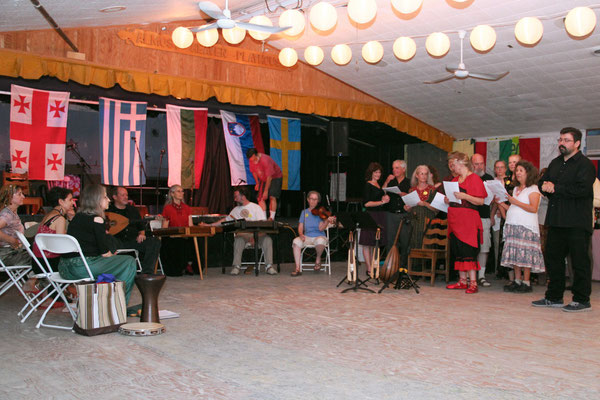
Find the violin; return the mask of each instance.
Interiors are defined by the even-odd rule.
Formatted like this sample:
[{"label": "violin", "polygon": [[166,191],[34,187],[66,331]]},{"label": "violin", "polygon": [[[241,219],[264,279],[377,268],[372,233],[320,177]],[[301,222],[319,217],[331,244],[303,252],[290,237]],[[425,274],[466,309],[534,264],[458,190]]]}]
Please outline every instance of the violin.
[{"label": "violin", "polygon": [[319,217],[323,220],[325,220],[332,216],[332,212],[327,209],[327,208],[323,206],[312,208],[311,213],[314,215]]}]

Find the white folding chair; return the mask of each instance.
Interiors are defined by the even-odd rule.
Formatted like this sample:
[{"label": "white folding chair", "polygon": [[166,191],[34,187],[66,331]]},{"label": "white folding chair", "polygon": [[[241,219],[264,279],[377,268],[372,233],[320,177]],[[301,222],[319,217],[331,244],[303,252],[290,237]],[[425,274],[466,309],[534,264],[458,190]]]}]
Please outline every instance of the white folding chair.
[{"label": "white folding chair", "polygon": [[129,254],[129,255],[133,254],[137,264],[137,271],[138,273],[142,271],[142,268],[141,263],[139,259],[139,251],[135,249],[118,249],[115,251],[115,255],[124,254]]},{"label": "white folding chair", "polygon": [[9,279],[4,282],[0,285],[0,295],[4,294],[8,290],[13,286],[15,286],[22,296],[27,300],[27,296],[23,289],[23,286],[26,280],[25,278],[32,268],[31,265],[6,265],[0,258],[0,272],[4,272],[8,275]]},{"label": "white folding chair", "polygon": [[[264,255],[264,251],[260,247],[260,255],[258,264],[259,272],[261,267],[266,268],[266,264]],[[255,263],[255,261],[253,260],[251,261],[242,261],[240,268],[242,270],[246,270],[249,266],[254,267]],[[255,245],[249,242],[248,241],[245,245],[245,246],[243,251],[250,250],[252,251],[252,258],[254,259],[254,247]],[[242,255],[242,260],[243,260],[243,253]]]},{"label": "white folding chair", "polygon": [[[326,270],[330,276],[331,274],[331,259],[329,241],[329,225],[325,231],[327,239],[327,244],[324,250],[325,260],[321,262],[321,270]],[[316,263],[316,258],[314,262],[304,262],[304,254],[307,249],[315,249],[316,245],[305,245],[302,249],[301,256],[300,271],[309,270],[314,270]],[[313,268],[306,268],[311,267]]]},{"label": "white folding chair", "polygon": [[[51,328],[72,330],[73,325],[67,326],[52,325],[43,323],[47,314],[59,297],[67,304],[67,308],[74,322],[76,321],[76,314],[68,304],[68,301],[64,295],[64,289],[71,284],[85,282],[96,281],[83,254],[78,241],[72,236],[64,234],[37,234],[35,241],[42,255],[48,273],[48,280],[57,292],[58,296],[54,298],[43,314],[35,328],[42,326]],[[45,251],[58,254],[77,253],[82,260],[87,271],[88,277],[84,278],[71,280],[61,277],[60,272],[53,272],[49,262],[44,252]]]},{"label": "white folding chair", "polygon": [[[162,228],[162,222],[159,220],[151,220],[149,223],[149,224],[151,231]],[[164,274],[164,272],[162,262],[159,253],[158,262],[158,266],[160,270],[161,274],[165,275]],[[156,268],[155,271],[156,273]]]},{"label": "white folding chair", "polygon": [[[24,293],[26,300],[25,306],[19,311],[18,316],[21,317],[21,323],[25,322],[30,315],[52,295],[57,291],[51,286],[46,289],[41,290],[37,293]],[[49,273],[43,265],[38,260],[31,250],[29,242],[25,236],[19,232],[16,232],[18,238],[21,242],[23,246],[31,257],[33,262],[37,264],[42,272],[32,276],[29,278],[34,278],[39,280],[44,279],[48,279]]]}]

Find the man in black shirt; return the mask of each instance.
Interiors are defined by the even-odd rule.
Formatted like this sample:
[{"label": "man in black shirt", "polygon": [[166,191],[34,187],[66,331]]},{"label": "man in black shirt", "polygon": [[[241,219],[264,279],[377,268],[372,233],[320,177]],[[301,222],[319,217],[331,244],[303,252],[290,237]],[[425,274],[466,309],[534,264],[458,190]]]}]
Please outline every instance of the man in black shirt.
[{"label": "man in black shirt", "polygon": [[[490,248],[491,248],[491,230],[490,205],[483,204],[483,205],[477,207],[482,223],[483,229],[483,240],[480,247],[480,251],[478,255],[478,261],[480,265],[480,269],[478,273],[478,281],[480,286],[487,287],[492,286],[485,278],[486,265]],[[472,156],[471,161],[473,168],[473,172],[477,174],[483,181],[491,180],[495,179],[485,171],[485,160],[483,156],[477,153]]]},{"label": "man in black shirt", "polygon": [[386,215],[386,224],[387,228],[386,237],[386,246],[388,250],[393,246],[395,237],[401,220],[405,221],[398,241],[400,252],[402,258],[401,262],[403,267],[407,264],[410,239],[412,232],[412,228],[409,215],[404,208],[404,202],[401,197],[408,194],[411,186],[410,181],[406,176],[406,162],[403,160],[395,160],[392,165],[392,174],[387,177],[383,185],[383,188],[397,187],[400,191],[400,195],[386,191],[390,198]]},{"label": "man in black shirt", "polygon": [[[551,162],[546,172],[539,181],[538,185],[543,194],[548,197],[549,203],[545,223],[549,227],[546,245],[546,266],[549,279],[548,288],[543,299],[531,303],[534,307],[562,307],[563,311],[578,312],[591,310],[590,298],[591,290],[591,261],[589,255],[590,238],[592,233],[593,186],[595,178],[595,167],[580,151],[582,132],[575,128],[568,127],[562,129],[558,141],[560,155]],[[572,288],[573,300],[569,305],[563,307],[563,296],[565,288],[565,256],[571,255],[573,266]]]},{"label": "man in black shirt", "polygon": [[160,240],[155,237],[151,237],[147,238],[145,234],[145,224],[136,208],[128,203],[128,195],[127,190],[123,187],[116,187],[112,193],[112,202],[107,211],[121,215],[129,219],[129,223],[127,227],[113,237],[113,245],[115,249],[135,249],[139,251],[141,260],[142,273],[153,274],[160,251]]}]

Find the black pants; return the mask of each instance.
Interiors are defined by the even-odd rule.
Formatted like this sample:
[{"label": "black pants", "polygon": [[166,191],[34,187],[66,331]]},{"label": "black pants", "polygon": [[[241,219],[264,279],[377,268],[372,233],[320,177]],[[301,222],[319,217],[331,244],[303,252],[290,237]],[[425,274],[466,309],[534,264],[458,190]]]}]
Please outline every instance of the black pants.
[{"label": "black pants", "polygon": [[573,301],[581,303],[589,303],[591,291],[591,261],[589,255],[589,248],[591,233],[581,228],[569,228],[549,227],[546,245],[546,264],[549,281],[548,288],[545,294],[545,298],[551,301],[562,301],[565,288],[565,257],[570,253],[573,263],[573,270],[572,285]]},{"label": "black pants", "polygon": [[139,251],[140,261],[142,268],[142,273],[153,274],[154,270],[159,254],[160,254],[161,242],[157,237],[148,237],[139,244],[136,240],[122,241],[112,236],[111,251],[118,249],[134,249]]}]

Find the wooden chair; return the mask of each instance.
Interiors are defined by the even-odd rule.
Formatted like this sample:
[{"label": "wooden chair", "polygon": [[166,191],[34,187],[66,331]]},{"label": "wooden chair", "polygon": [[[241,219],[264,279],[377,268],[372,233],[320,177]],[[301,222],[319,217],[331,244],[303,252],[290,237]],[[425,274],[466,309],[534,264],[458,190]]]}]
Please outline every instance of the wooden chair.
[{"label": "wooden chair", "polygon": [[[435,285],[435,275],[445,273],[446,282],[449,282],[449,252],[447,228],[447,220],[434,219],[427,223],[428,227],[425,232],[421,249],[411,249],[408,258],[408,275],[422,276],[431,278],[431,286]],[[423,262],[422,271],[414,271],[412,268],[414,259],[429,260],[429,263]],[[443,261],[443,265],[444,269],[437,269],[438,261]]]}]

